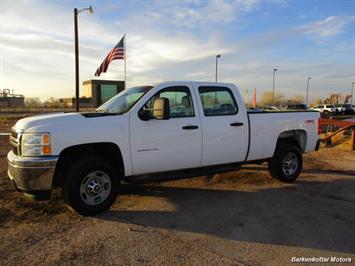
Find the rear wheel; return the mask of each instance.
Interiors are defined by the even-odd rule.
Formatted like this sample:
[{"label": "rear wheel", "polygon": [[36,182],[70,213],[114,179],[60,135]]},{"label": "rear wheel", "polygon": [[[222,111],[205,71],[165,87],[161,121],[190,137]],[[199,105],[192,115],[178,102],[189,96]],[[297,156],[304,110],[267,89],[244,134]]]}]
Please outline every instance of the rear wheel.
[{"label": "rear wheel", "polygon": [[299,148],[295,144],[286,142],[284,143],[280,143],[277,147],[273,158],[269,162],[269,171],[272,177],[283,182],[287,182],[287,183],[295,181],[298,177],[302,170],[303,165],[303,161],[302,154]]},{"label": "rear wheel", "polygon": [[114,168],[102,158],[90,157],[81,160],[75,163],[68,172],[64,183],[62,187],[62,192],[64,200],[73,210],[82,215],[93,215],[108,209],[112,205],[116,198],[119,182],[119,178]]}]

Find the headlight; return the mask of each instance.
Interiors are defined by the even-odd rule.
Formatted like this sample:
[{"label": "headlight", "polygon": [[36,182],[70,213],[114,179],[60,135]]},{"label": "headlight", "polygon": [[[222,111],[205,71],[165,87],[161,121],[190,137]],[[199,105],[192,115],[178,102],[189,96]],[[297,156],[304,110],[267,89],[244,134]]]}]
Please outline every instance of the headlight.
[{"label": "headlight", "polygon": [[48,133],[23,133],[22,137],[21,138],[21,154],[24,156],[47,156],[51,155],[51,149],[50,134]]}]

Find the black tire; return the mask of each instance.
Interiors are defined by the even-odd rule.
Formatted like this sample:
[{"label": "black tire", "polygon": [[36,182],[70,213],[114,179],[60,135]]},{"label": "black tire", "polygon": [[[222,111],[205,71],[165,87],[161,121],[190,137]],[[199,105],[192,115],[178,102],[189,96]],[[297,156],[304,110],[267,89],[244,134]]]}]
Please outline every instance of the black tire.
[{"label": "black tire", "polygon": [[326,110],[324,111],[323,112],[323,116],[325,117],[329,117],[330,113],[330,112]]},{"label": "black tire", "polygon": [[268,164],[270,173],[273,178],[279,180],[283,182],[289,183],[295,181],[301,173],[303,165],[303,161],[302,154],[298,146],[292,143],[280,142],[277,147],[273,158],[269,160]]},{"label": "black tire", "polygon": [[[101,158],[93,157],[89,157],[80,160],[73,164],[67,173],[62,186],[62,195],[66,204],[73,210],[78,213],[85,216],[92,215],[102,212],[110,208],[116,199],[118,191],[119,181],[120,180],[117,172],[111,165]],[[87,203],[88,199],[92,199],[93,202]],[[85,192],[82,192],[83,188]]]}]

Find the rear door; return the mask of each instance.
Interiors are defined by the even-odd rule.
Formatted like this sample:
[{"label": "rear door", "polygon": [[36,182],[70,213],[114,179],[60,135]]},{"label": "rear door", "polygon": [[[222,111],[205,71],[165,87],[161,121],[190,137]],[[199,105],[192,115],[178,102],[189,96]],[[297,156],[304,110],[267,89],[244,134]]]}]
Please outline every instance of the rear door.
[{"label": "rear door", "polygon": [[169,86],[160,89],[148,100],[139,108],[152,108],[152,103],[155,98],[160,97],[168,98],[170,105],[170,119],[164,120],[151,119],[147,121],[141,120],[138,115],[138,110],[131,112],[130,123],[131,149],[133,171],[133,175],[198,167],[200,167],[202,148],[201,123],[198,111],[195,107],[196,103],[196,97],[189,86]]},{"label": "rear door", "polygon": [[238,103],[243,103],[240,95],[236,92],[236,88],[231,89],[231,87],[215,85],[209,86],[196,84],[195,90],[199,97],[198,101],[202,120],[202,130],[203,134],[202,143],[202,166],[213,165],[244,161],[246,156],[248,145],[248,126],[247,115],[244,106],[238,106]]}]

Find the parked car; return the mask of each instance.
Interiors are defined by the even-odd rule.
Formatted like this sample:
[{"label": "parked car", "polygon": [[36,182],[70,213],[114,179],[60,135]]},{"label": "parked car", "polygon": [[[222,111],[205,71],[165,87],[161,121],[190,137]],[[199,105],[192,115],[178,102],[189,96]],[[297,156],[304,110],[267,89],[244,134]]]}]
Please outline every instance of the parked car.
[{"label": "parked car", "polygon": [[337,111],[337,112],[341,114],[350,115],[354,113],[354,111],[351,105],[352,104],[338,104],[336,105]]},{"label": "parked car", "polygon": [[[48,199],[53,187],[59,186],[66,204],[79,213],[85,215],[92,215],[107,209],[113,204],[119,191],[118,187],[120,182],[144,183],[170,179],[209,174],[240,169],[242,164],[268,162],[270,175],[274,178],[286,182],[292,182],[300,175],[303,163],[302,154],[316,150],[319,146],[318,125],[320,116],[318,112],[247,112],[238,89],[233,84],[200,82],[166,82],[153,86],[144,86],[131,88],[123,91],[105,103],[94,112],[49,114],[23,118],[16,123],[12,130],[10,140],[13,148],[8,154],[8,174],[17,189],[38,199]],[[174,109],[175,113],[169,112],[172,106],[180,106]]]},{"label": "parked car", "polygon": [[293,104],[295,105],[291,105],[285,106],[287,107],[284,109],[288,110],[299,110],[299,111],[303,110],[305,110],[303,111],[308,110],[308,106],[305,104]]},{"label": "parked car", "polygon": [[334,114],[337,114],[337,110],[335,106],[336,105],[328,104],[321,104],[317,105],[310,109],[320,112],[322,115],[327,116]]},{"label": "parked car", "polygon": [[335,105],[337,112],[337,113],[342,114],[346,111],[345,110],[343,106],[343,104],[337,104]]}]

